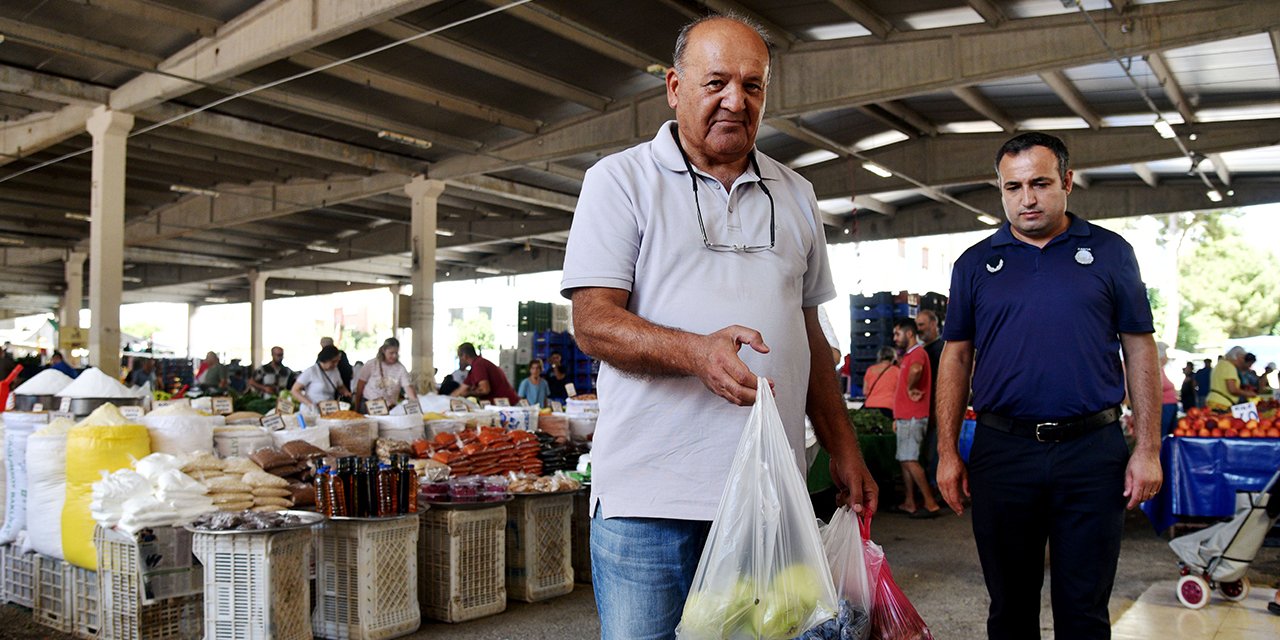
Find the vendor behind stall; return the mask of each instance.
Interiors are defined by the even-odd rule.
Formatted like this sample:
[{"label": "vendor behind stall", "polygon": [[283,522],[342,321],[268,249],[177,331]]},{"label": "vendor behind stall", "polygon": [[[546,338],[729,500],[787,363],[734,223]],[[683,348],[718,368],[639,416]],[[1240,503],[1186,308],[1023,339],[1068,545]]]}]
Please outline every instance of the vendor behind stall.
[{"label": "vendor behind stall", "polygon": [[300,401],[304,410],[310,413],[318,413],[318,404],[323,401],[334,400],[351,396],[350,392],[343,383],[338,370],[341,354],[336,347],[331,344],[322,348],[317,357],[316,363],[302,372],[298,377],[291,390],[293,397]]},{"label": "vendor behind stall", "polygon": [[388,407],[394,406],[400,402],[402,389],[406,398],[418,398],[408,370],[398,361],[399,341],[393,337],[387,339],[379,348],[376,359],[364,365],[357,376],[355,395],[356,410],[360,412],[367,400],[382,398]]},{"label": "vendor behind stall", "polygon": [[1236,346],[1227,351],[1223,359],[1216,364],[1212,373],[1209,393],[1206,400],[1206,407],[1213,411],[1224,412],[1230,411],[1230,407],[1257,395],[1256,391],[1245,389],[1241,383],[1240,369],[1245,366],[1245,360],[1246,352],[1242,347]]},{"label": "vendor behind stall", "polygon": [[482,400],[492,400],[496,398],[506,398],[513,406],[518,402],[519,398],[503,371],[491,362],[478,355],[473,343],[463,342],[457,349],[458,358],[461,365],[470,369],[468,375],[460,387],[451,393],[455,396],[472,396]]}]

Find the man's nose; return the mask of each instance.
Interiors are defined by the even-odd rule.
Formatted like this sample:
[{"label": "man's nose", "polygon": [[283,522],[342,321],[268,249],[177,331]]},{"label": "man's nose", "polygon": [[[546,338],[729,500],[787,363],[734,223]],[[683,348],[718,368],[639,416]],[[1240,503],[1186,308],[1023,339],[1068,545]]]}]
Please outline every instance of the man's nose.
[{"label": "man's nose", "polygon": [[1024,209],[1033,207],[1037,201],[1036,196],[1033,189],[1027,188],[1023,188],[1021,191],[1021,204]]},{"label": "man's nose", "polygon": [[746,95],[744,89],[739,83],[732,82],[726,86],[721,102],[721,107],[729,111],[734,112],[742,111],[745,107],[746,101]]}]

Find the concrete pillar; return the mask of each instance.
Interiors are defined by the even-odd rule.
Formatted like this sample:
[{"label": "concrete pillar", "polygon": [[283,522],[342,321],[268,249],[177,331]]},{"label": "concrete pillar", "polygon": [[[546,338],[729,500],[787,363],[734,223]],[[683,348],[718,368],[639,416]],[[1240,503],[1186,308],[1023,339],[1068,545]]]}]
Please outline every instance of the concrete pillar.
[{"label": "concrete pillar", "polygon": [[411,327],[413,331],[412,368],[418,389],[427,389],[425,382],[435,378],[433,362],[434,292],[437,239],[436,234],[439,197],[445,189],[445,182],[437,180],[429,180],[422,176],[416,176],[406,187],[406,193],[410,196],[412,204],[411,232],[412,236],[412,275],[413,295],[411,299]]},{"label": "concrete pillar", "polygon": [[[64,267],[65,290],[59,311],[59,330],[76,329],[80,328],[79,313],[83,303],[83,281],[84,267],[87,257],[86,253],[73,251],[68,254]],[[63,357],[70,363],[75,363],[76,359],[70,352],[64,352]],[[60,336],[58,342],[62,342]]]},{"label": "concrete pillar", "polygon": [[260,273],[255,269],[248,272],[248,277],[250,292],[251,316],[251,326],[250,335],[251,339],[250,370],[256,370],[263,362],[263,306],[265,298],[265,288],[267,276]]},{"label": "concrete pillar", "polygon": [[186,353],[187,359],[194,359],[195,355],[193,352],[193,338],[194,318],[198,311],[199,305],[192,303],[188,303],[187,336]]},{"label": "concrete pillar", "polygon": [[126,140],[134,121],[133,115],[99,106],[85,124],[93,139],[90,216],[90,264],[89,299],[92,321],[89,337],[90,362],[110,376],[117,377],[120,372],[120,331],[119,312],[122,290]]}]

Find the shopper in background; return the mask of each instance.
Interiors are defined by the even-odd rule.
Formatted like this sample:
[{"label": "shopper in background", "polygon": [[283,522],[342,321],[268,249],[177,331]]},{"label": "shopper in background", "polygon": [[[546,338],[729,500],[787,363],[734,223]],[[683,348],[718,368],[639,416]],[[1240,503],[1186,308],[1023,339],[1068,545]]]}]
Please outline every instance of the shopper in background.
[{"label": "shopper in background", "polygon": [[549,354],[546,379],[549,391],[547,397],[559,401],[564,401],[567,396],[566,384],[568,381],[568,376],[565,368],[562,362],[562,355],[557,351],[553,351]]},{"label": "shopper in background", "polygon": [[54,351],[51,356],[49,368],[59,371],[74,379],[81,373],[67,363],[60,351]]},{"label": "shopper in background", "polygon": [[[150,382],[152,391],[158,389],[155,371],[155,361],[151,358],[134,357],[133,365],[126,379],[127,384],[134,387],[140,387]],[[60,359],[61,356],[55,352]]]},{"label": "shopper in background", "polygon": [[518,404],[519,398],[502,370],[491,362],[479,355],[472,343],[464,342],[457,349],[458,358],[461,365],[469,368],[469,373],[460,387],[452,392],[452,396],[473,396],[479,400],[492,400],[496,398],[507,398],[512,405]]},{"label": "shopper in background", "polygon": [[[900,361],[893,413],[897,446],[896,457],[902,469],[905,488],[904,502],[896,507],[896,511],[918,518],[934,518],[941,514],[941,507],[935,499],[920,462],[922,445],[929,418],[932,396],[932,378],[928,357],[919,341],[916,321],[910,318],[902,318],[895,321],[893,335],[896,347],[903,352]],[[922,496],[924,505],[921,509],[916,506],[915,491],[918,487]]]},{"label": "shopper in background", "polygon": [[522,398],[528,401],[532,407],[542,407],[550,392],[548,380],[542,378],[542,361],[534,359],[529,364],[529,376],[520,382],[517,394]]},{"label": "shopper in background", "polygon": [[341,360],[340,351],[330,343],[321,349],[316,358],[316,363],[302,372],[298,377],[291,390],[291,395],[300,402],[303,410],[309,413],[318,413],[318,404],[323,401],[340,399],[350,397],[350,392],[344,384],[337,369]]},{"label": "shopper in background", "polygon": [[1194,367],[1193,363],[1189,362],[1183,367],[1184,378],[1181,385],[1180,396],[1182,407],[1184,413],[1193,407],[1198,407],[1198,397],[1197,386]]},{"label": "shopper in background", "polygon": [[893,419],[894,398],[896,397],[899,371],[896,363],[897,353],[894,347],[884,346],[878,352],[878,362],[867,369],[864,375],[863,386],[865,397],[862,409],[878,411],[891,420]]},{"label": "shopper in background", "polygon": [[292,371],[282,363],[284,353],[283,348],[275,345],[271,350],[271,361],[258,368],[248,383],[251,388],[261,393],[265,397],[276,396],[281,389],[288,388],[290,379],[293,375]]},{"label": "shopper in background", "polygon": [[1224,356],[1213,369],[1211,378],[1209,395],[1206,400],[1206,407],[1216,412],[1229,412],[1231,406],[1257,396],[1256,392],[1243,387],[1240,372],[1245,366],[1246,351],[1241,347],[1235,346],[1228,350]]},{"label": "shopper in background", "polygon": [[384,400],[389,409],[400,402],[402,390],[405,398],[417,399],[417,393],[408,370],[398,359],[400,343],[393,337],[385,340],[378,350],[376,358],[362,367],[358,376],[354,397],[357,411],[363,411],[365,401],[380,398]]},{"label": "shopper in background", "polygon": [[1257,360],[1256,355],[1252,353],[1246,353],[1243,365],[1240,369],[1240,385],[1242,389],[1249,390],[1255,392],[1255,398],[1260,386],[1258,374],[1253,369]]},{"label": "shopper in background", "polygon": [[[940,337],[941,325],[936,314],[933,310],[925,309],[919,311],[916,321],[920,334],[920,339],[930,364],[930,389],[936,389],[939,364],[944,342]],[[936,400],[935,393],[931,397],[930,416],[921,449],[920,460],[930,487],[936,486],[937,449]]]},{"label": "shopper in background", "polygon": [[229,376],[225,366],[220,361],[216,353],[209,351],[203,361],[199,372],[196,377],[197,386],[207,392],[220,392],[228,388]]},{"label": "shopper in background", "polygon": [[712,14],[681,29],[666,81],[668,103],[677,119],[662,125],[652,140],[598,161],[587,173],[575,213],[565,261],[562,294],[572,299],[578,346],[601,362],[598,387],[602,402],[592,449],[591,542],[593,579],[603,638],[672,638],[756,394],[760,375],[777,387],[777,406],[799,470],[803,467],[803,419],[807,408],[823,447],[832,454],[831,472],[838,489],[869,515],[876,507],[876,487],[863,461],[834,378],[835,364],[818,322],[817,307],[834,296],[821,217],[811,185],[787,167],[753,148],[763,113],[771,53],[763,30],[739,18]]},{"label": "shopper in background", "polygon": [[[1197,390],[1197,402],[1199,407],[1207,407],[1207,398],[1210,392],[1212,375],[1214,364],[1211,359],[1204,359],[1202,368],[1197,371],[1195,375]],[[1218,360],[1222,360],[1221,355]]]},{"label": "shopper in background", "polygon": [[1277,367],[1275,362],[1269,362],[1265,367],[1263,372],[1259,377],[1259,393],[1260,397],[1270,397],[1276,387],[1270,380],[1272,373],[1276,371]]},{"label": "shopper in background", "polygon": [[1161,438],[1171,434],[1176,425],[1178,410],[1178,393],[1165,371],[1168,360],[1167,352],[1168,346],[1165,342],[1157,342],[1157,356],[1159,365],[1162,391]]},{"label": "shopper in background", "polygon": [[[939,457],[938,484],[948,505],[959,515],[971,489],[974,536],[990,599],[987,631],[989,640],[1039,638],[1047,542],[1054,637],[1075,640],[1110,639],[1108,603],[1117,568],[1126,510],[1155,495],[1161,486],[1159,423],[1160,386],[1152,314],[1133,248],[1119,235],[1066,211],[1073,182],[1066,145],[1055,136],[1031,131],[1008,140],[994,156],[1006,222],[995,233],[967,249],[953,266],[938,392]],[[967,467],[959,453],[958,436],[971,390],[978,423]],[[1119,421],[1126,390],[1133,407],[1134,448],[1131,455]]]},{"label": "shopper in background", "polygon": [[[349,389],[354,378],[354,370],[345,351],[339,349],[340,358],[337,370],[344,385]],[[332,346],[337,347],[332,337],[324,337],[320,339],[320,344],[322,349],[327,346]]]}]

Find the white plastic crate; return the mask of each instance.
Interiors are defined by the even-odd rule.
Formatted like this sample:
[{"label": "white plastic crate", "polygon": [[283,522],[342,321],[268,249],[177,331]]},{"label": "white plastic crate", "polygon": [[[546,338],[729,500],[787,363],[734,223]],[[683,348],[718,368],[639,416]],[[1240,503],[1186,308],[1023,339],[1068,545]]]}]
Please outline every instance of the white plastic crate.
[{"label": "white plastic crate", "polygon": [[17,544],[0,545],[0,552],[3,556],[2,573],[3,590],[6,602],[20,605],[29,608],[33,608],[36,582],[36,555],[32,553],[22,554]]},{"label": "white plastic crate", "polygon": [[420,628],[421,619],[417,591],[418,582],[416,553],[419,529],[418,515],[412,515],[378,520],[327,521],[315,537],[316,581],[316,605],[312,617],[312,631],[316,636],[338,640],[376,640],[406,635]]},{"label": "white plastic crate", "polygon": [[571,521],[573,509],[573,495],[518,496],[508,507],[506,546],[506,573],[508,597],[528,602],[535,602],[567,594],[573,590],[574,576],[571,561]]},{"label": "white plastic crate", "polygon": [[204,640],[308,640],[312,637],[308,606],[309,602],[308,557],[312,542],[310,530],[293,530],[275,533],[213,534],[194,534],[193,550],[204,566]]},{"label": "white plastic crate", "polygon": [[591,522],[590,503],[590,492],[588,488],[574,494],[574,510],[572,518],[572,539],[571,543],[572,551],[571,556],[575,582],[588,584],[592,583],[590,544],[590,526]]},{"label": "white plastic crate", "polygon": [[72,606],[70,565],[60,559],[36,554],[34,561],[37,579],[34,595],[33,617],[37,623],[64,632],[70,632],[72,628],[71,606]]},{"label": "white plastic crate", "polygon": [[129,537],[95,526],[95,544],[97,551],[100,613],[98,638],[102,640],[184,640],[201,637],[203,630],[203,599],[200,594],[158,600],[150,604],[144,604],[144,591],[138,547]]},{"label": "white plastic crate", "polygon": [[507,518],[505,506],[500,505],[490,508],[474,510],[432,509],[422,514],[418,550],[418,596],[423,615],[445,622],[457,623],[496,614],[505,610],[507,602],[505,575],[505,530]]},{"label": "white plastic crate", "polygon": [[71,608],[71,633],[82,638],[96,638],[100,627],[101,613],[99,595],[99,580],[97,572],[68,564],[70,574]]}]

